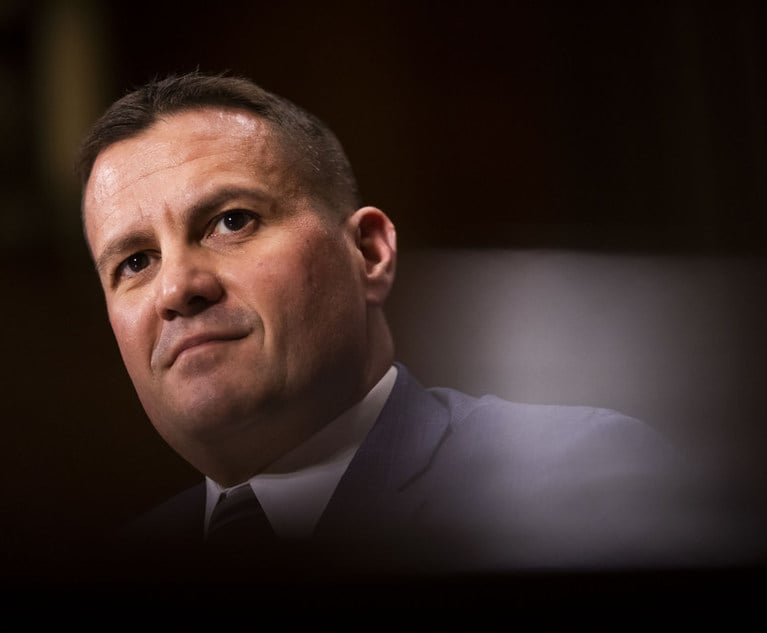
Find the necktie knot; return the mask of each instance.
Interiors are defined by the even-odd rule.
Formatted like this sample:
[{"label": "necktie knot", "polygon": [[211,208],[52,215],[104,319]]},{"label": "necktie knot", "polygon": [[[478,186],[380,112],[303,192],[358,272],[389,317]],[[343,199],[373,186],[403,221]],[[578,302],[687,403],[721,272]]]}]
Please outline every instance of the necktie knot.
[{"label": "necktie knot", "polygon": [[259,548],[275,540],[276,536],[263,509],[258,501],[249,484],[244,484],[222,494],[214,508],[208,528],[207,540],[209,544],[232,550],[245,547]]}]

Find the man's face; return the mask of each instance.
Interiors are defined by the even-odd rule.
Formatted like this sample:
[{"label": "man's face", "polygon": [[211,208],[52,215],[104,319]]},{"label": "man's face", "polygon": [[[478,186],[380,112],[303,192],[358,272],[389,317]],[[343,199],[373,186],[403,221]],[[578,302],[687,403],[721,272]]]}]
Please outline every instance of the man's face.
[{"label": "man's face", "polygon": [[268,426],[278,419],[288,426],[278,432],[290,432],[290,421],[310,415],[336,414],[335,407],[353,404],[342,399],[356,397],[366,346],[364,266],[348,216],[328,210],[301,189],[300,169],[281,151],[278,137],[262,120],[246,112],[210,108],[180,113],[164,118],[138,136],[113,144],[98,156],[84,194],[85,229],[105,293],[109,317],[123,359],[144,408],[160,434],[178,450],[191,438],[215,441],[248,425],[263,424],[266,435],[279,431]]}]

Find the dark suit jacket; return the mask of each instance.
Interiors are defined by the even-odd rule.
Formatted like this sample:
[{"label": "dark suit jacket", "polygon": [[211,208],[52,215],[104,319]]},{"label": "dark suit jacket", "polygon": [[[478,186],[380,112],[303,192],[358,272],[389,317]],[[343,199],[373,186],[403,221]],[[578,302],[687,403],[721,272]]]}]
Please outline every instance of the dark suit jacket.
[{"label": "dark suit jacket", "polygon": [[[395,386],[380,415],[340,481],[309,542],[285,544],[277,567],[287,570],[286,557],[302,566],[301,574],[334,569],[416,573],[492,572],[526,569],[605,569],[708,564],[725,550],[719,548],[721,533],[711,521],[710,507],[700,501],[700,490],[678,453],[653,429],[635,419],[604,409],[511,403],[492,396],[476,398],[450,389],[422,387],[401,364]],[[205,488],[203,482],[164,503],[131,526],[127,561],[166,559],[166,568],[200,571],[198,552],[202,549]]]}]

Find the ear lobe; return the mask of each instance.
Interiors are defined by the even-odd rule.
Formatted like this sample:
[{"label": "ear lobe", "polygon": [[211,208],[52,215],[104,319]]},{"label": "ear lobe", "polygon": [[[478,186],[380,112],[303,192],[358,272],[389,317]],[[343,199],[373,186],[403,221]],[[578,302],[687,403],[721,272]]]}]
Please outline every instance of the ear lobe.
[{"label": "ear lobe", "polygon": [[382,305],[389,293],[394,281],[396,266],[396,229],[385,213],[375,207],[365,207],[358,210],[352,215],[351,219],[356,225],[356,245],[364,261],[364,270],[367,302],[372,305]]}]

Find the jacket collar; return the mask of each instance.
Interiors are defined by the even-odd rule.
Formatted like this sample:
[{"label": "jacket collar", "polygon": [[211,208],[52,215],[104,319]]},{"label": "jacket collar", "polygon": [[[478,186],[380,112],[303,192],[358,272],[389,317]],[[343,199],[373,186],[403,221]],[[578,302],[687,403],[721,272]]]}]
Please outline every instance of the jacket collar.
[{"label": "jacket collar", "polygon": [[395,497],[427,469],[434,454],[447,433],[450,415],[448,409],[436,398],[420,385],[403,364],[395,363],[398,373],[394,387],[378,418],[349,465],[319,522],[316,533],[320,534],[336,528],[332,525],[343,516],[374,515],[382,496]]}]

